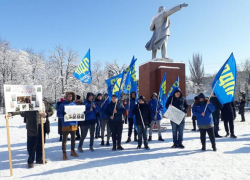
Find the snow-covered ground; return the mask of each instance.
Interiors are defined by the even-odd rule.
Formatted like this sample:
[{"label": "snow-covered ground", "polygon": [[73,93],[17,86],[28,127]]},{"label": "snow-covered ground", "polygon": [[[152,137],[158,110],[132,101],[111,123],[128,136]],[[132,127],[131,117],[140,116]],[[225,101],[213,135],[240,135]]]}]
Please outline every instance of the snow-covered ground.
[{"label": "snow-covered ground", "polygon": [[[185,149],[171,149],[172,141],[171,127],[167,119],[164,125],[169,129],[163,133],[164,142],[157,141],[157,131],[153,135],[153,141],[149,143],[151,150],[148,151],[143,149],[137,150],[137,143],[133,142],[128,144],[123,143],[124,151],[111,151],[111,147],[101,146],[100,139],[96,140],[94,144],[95,152],[88,151],[89,137],[85,142],[84,146],[85,152],[81,154],[79,158],[73,158],[69,156],[70,142],[68,142],[68,161],[62,161],[61,142],[58,141],[57,128],[57,122],[51,117],[51,132],[46,144],[46,158],[49,162],[45,165],[37,165],[32,169],[27,169],[26,132],[25,125],[21,116],[16,116],[10,119],[10,124],[11,144],[14,176],[9,178],[9,165],[5,121],[4,116],[0,114],[0,130],[1,134],[0,143],[0,179],[22,179],[20,178],[31,179],[82,179],[86,180],[105,179],[183,179],[211,179],[215,180],[222,179],[228,180],[235,179],[239,180],[243,179],[250,180],[250,114],[247,114],[245,123],[240,122],[239,115],[235,121],[235,132],[239,139],[232,139],[228,138],[216,139],[218,151],[213,153],[209,140],[207,138],[207,151],[202,153],[199,137],[199,132],[191,132],[192,125],[189,117],[187,118],[185,127],[184,140]],[[127,125],[124,125],[123,137],[122,141],[125,142],[127,135]],[[225,135],[223,124],[219,124],[221,129],[220,134]],[[75,146],[78,147],[78,140]]]}]

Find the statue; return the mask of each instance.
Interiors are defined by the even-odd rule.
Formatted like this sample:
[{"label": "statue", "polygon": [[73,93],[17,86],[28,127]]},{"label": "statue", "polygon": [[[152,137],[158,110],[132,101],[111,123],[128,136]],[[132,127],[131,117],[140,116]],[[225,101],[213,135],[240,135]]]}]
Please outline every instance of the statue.
[{"label": "statue", "polygon": [[151,38],[148,42],[145,47],[148,51],[152,51],[152,59],[156,58],[157,50],[157,49],[161,49],[162,58],[165,59],[167,59],[167,54],[166,52],[167,48],[167,44],[168,36],[170,36],[170,31],[169,29],[170,25],[170,21],[169,16],[178,11],[181,10],[182,7],[186,7],[189,5],[184,3],[179,5],[178,5],[167,11],[166,11],[164,6],[159,7],[158,10],[158,14],[155,15],[152,19],[150,27],[150,30],[154,32]]}]

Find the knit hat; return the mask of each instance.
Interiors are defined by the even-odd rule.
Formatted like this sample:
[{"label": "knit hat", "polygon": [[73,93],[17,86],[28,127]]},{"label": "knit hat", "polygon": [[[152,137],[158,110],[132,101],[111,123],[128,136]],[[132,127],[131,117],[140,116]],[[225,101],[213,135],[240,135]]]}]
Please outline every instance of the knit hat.
[{"label": "knit hat", "polygon": [[78,94],[76,97],[77,100],[80,100],[81,98],[80,94],[79,96]]},{"label": "knit hat", "polygon": [[198,96],[199,100],[200,99],[202,98],[205,99],[205,95],[202,93],[201,92]]},{"label": "knit hat", "polygon": [[146,100],[144,96],[140,96],[139,99],[140,100],[144,101],[145,103]]}]

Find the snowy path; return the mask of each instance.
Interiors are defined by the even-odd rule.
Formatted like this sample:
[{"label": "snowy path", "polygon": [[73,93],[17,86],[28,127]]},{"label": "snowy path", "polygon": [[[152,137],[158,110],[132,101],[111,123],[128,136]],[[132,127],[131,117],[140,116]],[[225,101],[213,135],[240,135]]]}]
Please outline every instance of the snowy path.
[{"label": "snowy path", "polygon": [[[123,143],[125,150],[121,151],[112,152],[110,147],[100,146],[100,139],[96,140],[94,144],[95,152],[88,151],[89,138],[85,141],[84,148],[85,152],[78,158],[69,157],[69,161],[62,161],[62,157],[61,144],[58,140],[57,129],[57,122],[51,119],[51,133],[49,139],[47,136],[46,149],[46,158],[49,164],[43,165],[37,165],[32,169],[27,169],[26,132],[25,125],[20,115],[10,119],[11,144],[12,152],[14,177],[9,178],[9,170],[8,153],[6,135],[5,120],[3,115],[0,115],[0,130],[1,134],[0,143],[0,179],[73,179],[95,180],[96,179],[186,179],[223,179],[227,180],[236,179],[250,179],[250,113],[246,117],[247,122],[241,123],[238,115],[235,124],[235,132],[239,139],[233,139],[227,138],[217,139],[218,152],[213,152],[207,138],[207,152],[201,152],[201,146],[199,138],[199,132],[191,132],[192,125],[190,119],[186,120],[184,140],[185,149],[171,149],[172,143],[172,136],[169,121],[165,124],[169,129],[163,133],[164,142],[157,141],[157,131],[153,135],[153,140],[149,145],[151,149],[150,151],[136,149],[137,145],[135,142],[129,144]],[[123,142],[127,139],[127,125],[125,125],[123,133]],[[225,135],[222,122],[220,125],[221,129],[220,134]],[[66,150],[70,151],[70,141]],[[78,146],[78,140],[75,145]]]}]

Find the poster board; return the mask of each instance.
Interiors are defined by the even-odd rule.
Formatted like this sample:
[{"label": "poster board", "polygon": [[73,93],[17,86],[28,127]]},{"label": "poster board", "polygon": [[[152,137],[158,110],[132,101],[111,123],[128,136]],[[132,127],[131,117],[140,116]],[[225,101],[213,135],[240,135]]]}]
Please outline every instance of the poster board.
[{"label": "poster board", "polygon": [[64,117],[64,121],[66,122],[73,121],[84,121],[85,119],[85,115],[84,113],[86,108],[85,105],[79,105],[75,106],[65,106],[65,113],[66,113]]},{"label": "poster board", "polygon": [[5,104],[5,108],[6,112],[11,112],[30,111],[37,111],[42,110],[42,86],[40,85],[4,85],[4,92]]},{"label": "poster board", "polygon": [[180,125],[180,124],[184,118],[185,117],[185,113],[182,111],[171,105],[170,105],[165,114],[164,115],[167,119],[171,119],[170,120],[178,125]]}]

